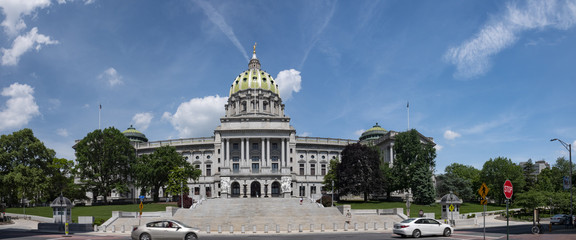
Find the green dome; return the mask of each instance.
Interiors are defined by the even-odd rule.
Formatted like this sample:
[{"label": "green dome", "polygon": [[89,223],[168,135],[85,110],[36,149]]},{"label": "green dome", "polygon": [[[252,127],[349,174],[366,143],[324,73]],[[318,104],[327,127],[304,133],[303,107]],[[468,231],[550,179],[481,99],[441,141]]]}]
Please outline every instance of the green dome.
[{"label": "green dome", "polygon": [[361,141],[364,141],[375,140],[385,135],[388,131],[383,128],[376,123],[374,126],[363,133],[362,134],[360,138]]},{"label": "green dome", "polygon": [[230,96],[240,91],[250,89],[260,89],[267,90],[271,91],[276,94],[279,94],[278,86],[272,76],[264,71],[260,69],[260,63],[256,55],[254,46],[254,52],[252,58],[249,63],[249,69],[243,72],[237,76],[231,86],[230,91]]},{"label": "green dome", "polygon": [[131,125],[127,130],[123,131],[123,135],[128,138],[131,142],[148,142],[148,140],[144,134],[137,130]]}]

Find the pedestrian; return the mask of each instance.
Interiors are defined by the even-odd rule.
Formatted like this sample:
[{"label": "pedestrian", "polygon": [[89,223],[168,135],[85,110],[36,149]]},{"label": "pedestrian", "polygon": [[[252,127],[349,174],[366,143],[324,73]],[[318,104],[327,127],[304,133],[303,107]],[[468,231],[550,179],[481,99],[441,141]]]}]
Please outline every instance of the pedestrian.
[{"label": "pedestrian", "polygon": [[347,210],[346,217],[346,223],[350,224],[351,218],[351,214],[350,210]]},{"label": "pedestrian", "polygon": [[300,205],[302,205],[303,201],[303,197],[300,197]]}]

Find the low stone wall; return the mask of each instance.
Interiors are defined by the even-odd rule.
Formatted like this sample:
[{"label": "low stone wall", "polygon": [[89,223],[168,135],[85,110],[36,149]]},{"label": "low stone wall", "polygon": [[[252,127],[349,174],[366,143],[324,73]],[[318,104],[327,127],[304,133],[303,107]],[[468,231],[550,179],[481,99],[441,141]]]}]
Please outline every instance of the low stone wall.
[{"label": "low stone wall", "polygon": [[[64,232],[65,230],[65,225],[60,223],[38,223],[38,229],[39,231],[50,232]],[[92,224],[87,224],[69,223],[68,227],[68,231],[71,233],[78,232],[89,232],[93,231],[93,227]]]}]

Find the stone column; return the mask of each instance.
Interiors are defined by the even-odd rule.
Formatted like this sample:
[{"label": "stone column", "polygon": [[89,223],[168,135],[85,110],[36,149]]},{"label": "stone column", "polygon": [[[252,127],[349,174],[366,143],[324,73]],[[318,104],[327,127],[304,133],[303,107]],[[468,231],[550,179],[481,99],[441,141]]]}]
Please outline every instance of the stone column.
[{"label": "stone column", "polygon": [[245,160],[244,149],[245,140],[243,137],[241,140],[241,153],[240,160],[243,164],[241,165],[244,165]]},{"label": "stone column", "polygon": [[393,166],[393,161],[394,157],[393,148],[394,143],[391,143],[390,146],[390,160],[389,165],[390,167]]},{"label": "stone column", "polygon": [[261,138],[261,162],[262,164],[267,166],[268,164],[268,162],[265,157],[265,138]]},{"label": "stone column", "polygon": [[267,161],[271,161],[270,152],[270,138],[266,138],[266,155]]},{"label": "stone column", "polygon": [[284,167],[288,167],[287,166],[285,159],[285,145],[286,141],[285,140],[287,139],[283,138],[281,140],[281,155],[279,160],[282,165],[282,162],[284,162]]},{"label": "stone column", "polygon": [[226,167],[230,167],[230,165],[231,165],[229,161],[231,160],[230,157],[230,139],[226,138],[225,147],[225,159],[224,166]]}]

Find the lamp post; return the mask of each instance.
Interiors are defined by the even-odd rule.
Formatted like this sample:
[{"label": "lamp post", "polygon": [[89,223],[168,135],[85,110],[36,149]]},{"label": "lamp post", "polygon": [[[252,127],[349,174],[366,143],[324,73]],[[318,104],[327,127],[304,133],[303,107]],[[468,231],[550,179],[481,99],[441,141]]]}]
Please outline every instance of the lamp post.
[{"label": "lamp post", "polygon": [[334,201],[333,203],[334,197],[334,180],[331,181],[332,189],[332,193],[331,191],[332,196],[331,203],[332,207],[334,207]]},{"label": "lamp post", "polygon": [[[559,141],[569,152],[569,158],[570,166],[569,179],[570,197],[570,215],[572,219],[573,211],[573,200],[572,181],[572,168],[571,149],[571,144],[568,144],[561,140],[556,138],[549,140],[552,141]],[[572,220],[571,218],[571,222],[572,224]]]}]

